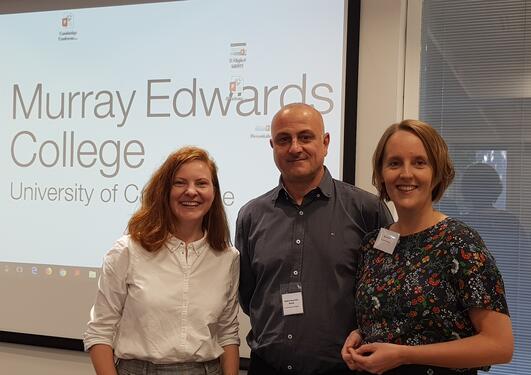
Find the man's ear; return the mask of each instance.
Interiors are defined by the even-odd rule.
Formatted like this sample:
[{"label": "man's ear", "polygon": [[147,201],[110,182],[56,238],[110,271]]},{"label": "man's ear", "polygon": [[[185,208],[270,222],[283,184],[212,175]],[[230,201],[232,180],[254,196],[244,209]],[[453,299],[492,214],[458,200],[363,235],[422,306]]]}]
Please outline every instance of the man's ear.
[{"label": "man's ear", "polygon": [[330,141],[330,135],[328,132],[324,134],[323,138],[323,142],[325,149],[325,156],[326,156],[328,152],[328,148]]}]

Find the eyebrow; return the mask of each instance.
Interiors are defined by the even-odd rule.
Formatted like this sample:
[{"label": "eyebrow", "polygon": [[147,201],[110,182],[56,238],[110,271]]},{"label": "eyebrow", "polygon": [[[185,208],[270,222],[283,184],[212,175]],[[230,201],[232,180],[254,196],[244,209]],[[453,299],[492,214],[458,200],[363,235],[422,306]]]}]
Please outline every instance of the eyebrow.
[{"label": "eyebrow", "polygon": [[[317,134],[319,133],[317,133],[311,129],[307,128],[299,131],[294,134],[298,135],[306,133]],[[292,134],[293,133],[283,131],[279,131],[275,136],[276,137],[282,135],[286,135],[291,136]]]}]

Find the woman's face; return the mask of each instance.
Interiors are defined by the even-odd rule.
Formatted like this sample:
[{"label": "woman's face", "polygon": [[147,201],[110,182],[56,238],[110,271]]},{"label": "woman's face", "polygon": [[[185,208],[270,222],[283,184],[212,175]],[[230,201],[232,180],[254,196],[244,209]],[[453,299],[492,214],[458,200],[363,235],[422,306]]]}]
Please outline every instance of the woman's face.
[{"label": "woman's face", "polygon": [[195,160],[184,164],[179,168],[175,174],[172,187],[170,193],[169,201],[171,210],[178,224],[194,224],[201,225],[203,218],[208,212],[214,200],[214,189],[211,172],[206,162]]},{"label": "woman's face", "polygon": [[382,169],[382,175],[387,193],[394,204],[400,217],[400,212],[404,213],[409,212],[414,213],[419,212],[425,209],[432,209],[433,171],[425,148],[421,140],[414,134],[407,131],[399,130],[389,138],[385,147]]}]

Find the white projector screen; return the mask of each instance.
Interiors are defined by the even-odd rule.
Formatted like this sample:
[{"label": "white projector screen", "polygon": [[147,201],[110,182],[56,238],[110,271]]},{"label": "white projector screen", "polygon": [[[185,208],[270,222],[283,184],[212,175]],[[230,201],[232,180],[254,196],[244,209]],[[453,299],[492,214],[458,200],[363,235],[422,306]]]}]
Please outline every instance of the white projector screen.
[{"label": "white projector screen", "polygon": [[[82,336],[94,298],[102,257],[124,231],[131,213],[137,209],[140,191],[152,173],[170,152],[184,145],[196,145],[207,149],[218,163],[221,186],[232,234],[237,213],[243,203],[277,185],[278,175],[269,144],[269,126],[272,115],[285,103],[306,102],[321,111],[332,140],[326,162],[333,176],[341,179],[346,0],[214,1],[182,1],[4,14],[0,15],[0,73],[1,165],[0,215],[3,244],[0,248],[0,292],[1,302],[0,330],[78,339]],[[241,338],[248,332],[244,321]]]}]

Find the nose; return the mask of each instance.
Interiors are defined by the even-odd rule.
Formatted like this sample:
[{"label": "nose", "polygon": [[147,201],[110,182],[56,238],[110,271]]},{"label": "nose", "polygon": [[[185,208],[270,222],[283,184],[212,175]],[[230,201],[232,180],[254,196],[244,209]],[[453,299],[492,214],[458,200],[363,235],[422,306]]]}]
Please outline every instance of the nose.
[{"label": "nose", "polygon": [[190,184],[186,187],[185,194],[192,197],[197,195],[197,191],[193,184]]},{"label": "nose", "polygon": [[299,143],[297,138],[294,138],[291,143],[289,148],[289,152],[295,154],[300,153],[302,149],[301,150],[301,146]]},{"label": "nose", "polygon": [[412,173],[411,166],[407,164],[404,164],[401,169],[400,172],[400,177],[404,178],[408,178],[412,176]]}]

